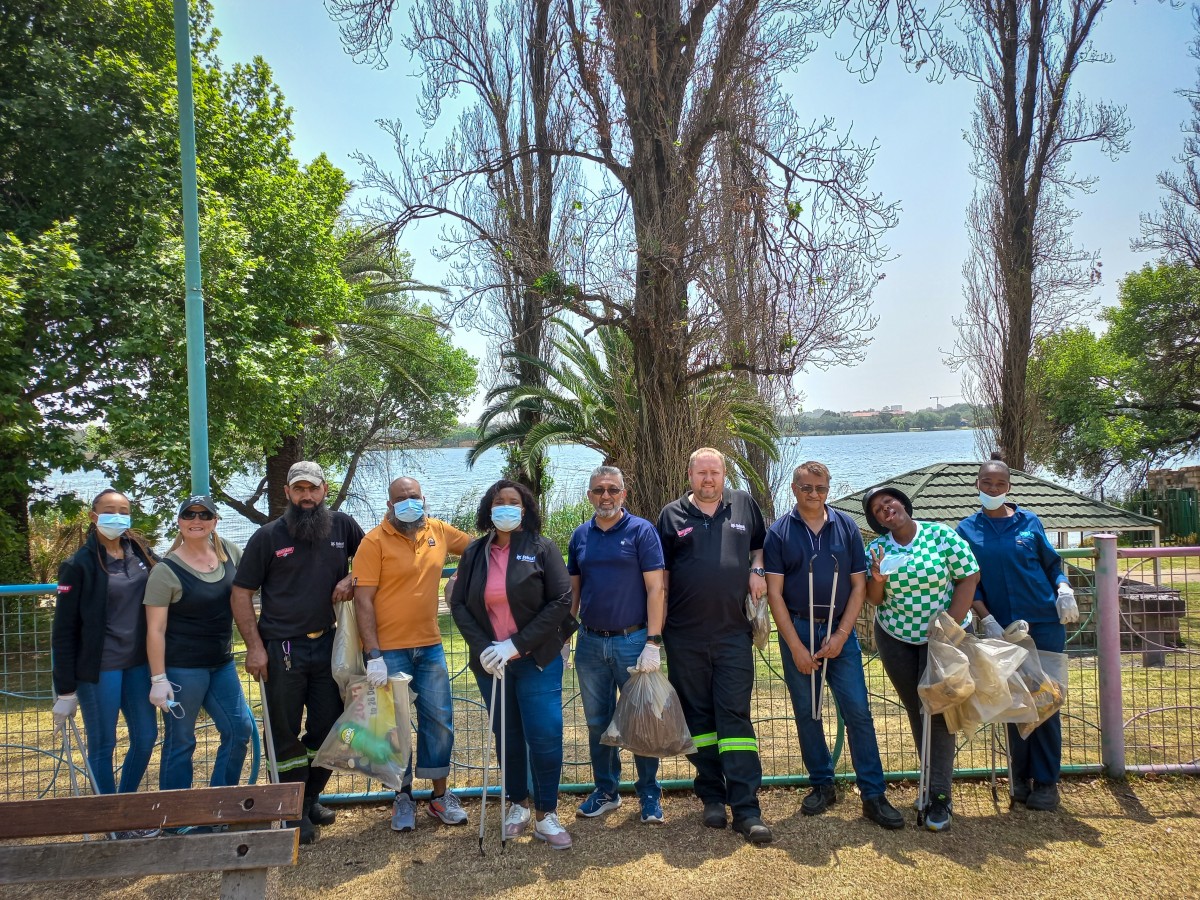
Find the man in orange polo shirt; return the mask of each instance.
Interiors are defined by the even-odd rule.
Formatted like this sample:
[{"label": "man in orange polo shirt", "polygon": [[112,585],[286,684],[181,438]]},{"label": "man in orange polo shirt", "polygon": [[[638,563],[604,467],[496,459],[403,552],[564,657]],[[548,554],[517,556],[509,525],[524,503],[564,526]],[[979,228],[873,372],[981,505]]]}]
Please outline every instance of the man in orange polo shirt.
[{"label": "man in orange polo shirt", "polygon": [[[417,718],[416,777],[432,779],[433,791],[426,812],[446,824],[465,824],[468,815],[447,785],[454,736],[449,676],[438,624],[438,599],[441,574],[448,555],[461,555],[472,538],[449,524],[425,515],[422,488],[414,478],[400,477],[390,484],[387,511],[383,522],[364,537],[355,558],[355,605],[361,640],[367,655],[367,676],[372,684],[383,685],[391,674],[408,673],[416,698]],[[391,823],[392,829],[404,832],[415,829],[416,807],[412,795],[413,767],[411,761],[401,790],[397,792]]]}]

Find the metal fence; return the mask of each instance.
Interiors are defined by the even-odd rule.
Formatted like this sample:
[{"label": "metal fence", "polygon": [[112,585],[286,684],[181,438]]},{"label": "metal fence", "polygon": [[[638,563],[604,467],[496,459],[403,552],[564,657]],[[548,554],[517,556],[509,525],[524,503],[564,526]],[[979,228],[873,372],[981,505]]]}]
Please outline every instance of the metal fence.
[{"label": "metal fence", "polygon": [[[1135,771],[1199,772],[1200,647],[1200,547],[1118,551],[1115,538],[1097,537],[1095,548],[1061,551],[1081,608],[1081,622],[1068,630],[1069,692],[1063,711],[1063,765],[1066,772]],[[3,673],[0,677],[0,712],[5,726],[0,741],[0,798],[20,799],[67,794],[70,789],[51,718],[50,631],[53,614],[53,586],[41,586],[40,592],[0,587]],[[791,702],[782,675],[779,646],[773,638],[766,651],[756,652],[757,673],[752,709],[766,784],[802,785],[807,780],[798,745]],[[466,795],[478,790],[484,763],[491,758],[485,708],[467,664],[467,648],[447,614],[439,620],[452,681],[456,737],[450,784]],[[858,623],[867,684],[884,768],[889,778],[915,778],[919,763],[906,716],[872,648],[869,610]],[[587,728],[573,667],[564,673],[564,791],[591,789]],[[961,735],[956,772],[963,776],[988,774],[995,756],[989,727],[971,736]],[[331,800],[350,801],[384,796],[380,785],[337,771],[328,788]],[[839,778],[853,775],[835,703],[824,703],[827,738],[835,753]],[[219,740],[210,722],[201,714],[195,763],[196,784],[204,783]],[[690,787],[691,767],[685,758],[664,759],[659,775],[666,787]],[[244,690],[256,718],[261,714],[257,685],[246,678]],[[158,784],[157,752],[141,788],[154,789]],[[250,775],[265,781],[256,741]],[[632,775],[632,764],[626,753],[626,775]],[[119,743],[116,758],[118,766],[125,747]]]}]

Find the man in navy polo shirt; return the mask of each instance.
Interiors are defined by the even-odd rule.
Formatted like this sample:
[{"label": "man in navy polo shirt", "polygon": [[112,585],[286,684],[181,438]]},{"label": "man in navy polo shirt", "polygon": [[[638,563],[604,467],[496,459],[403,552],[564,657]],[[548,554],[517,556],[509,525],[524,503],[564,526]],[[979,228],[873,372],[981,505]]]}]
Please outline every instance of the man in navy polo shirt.
[{"label": "man in navy polo shirt", "polygon": [[[768,601],[777,626],[786,683],[792,700],[802,756],[813,788],[802,802],[802,813],[816,816],[837,800],[833,762],[826,743],[822,720],[813,718],[811,678],[818,677],[821,663],[845,724],[865,816],[886,829],[903,828],[903,816],[886,800],[884,776],[867,691],[855,625],[865,599],[867,562],[861,533],[849,516],[826,505],[831,474],[824,464],[810,460],[795,468],[791,487],[797,504],[769,528],[763,549]],[[838,576],[832,614],[829,609],[836,561]],[[810,570],[812,574],[812,603],[809,594]],[[810,646],[810,619],[815,638]]]},{"label": "man in navy polo shirt", "polygon": [[[572,611],[581,621],[575,652],[575,666],[587,721],[595,789],[576,811],[584,817],[595,817],[619,807],[620,749],[600,743],[600,738],[613,718],[618,688],[622,688],[630,676],[629,668],[652,672],[660,667],[661,632],[664,614],[663,553],[655,526],[623,509],[626,493],[621,469],[602,465],[592,473],[587,497],[595,510],[593,518],[576,528],[569,542],[567,567],[571,578],[573,600]],[[657,758],[634,755],[642,823],[663,823]]]}]

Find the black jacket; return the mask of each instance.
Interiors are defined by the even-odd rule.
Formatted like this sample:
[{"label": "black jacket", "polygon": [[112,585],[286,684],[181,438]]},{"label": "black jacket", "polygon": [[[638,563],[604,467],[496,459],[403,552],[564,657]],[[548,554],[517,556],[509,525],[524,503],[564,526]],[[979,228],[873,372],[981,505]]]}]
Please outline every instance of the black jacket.
[{"label": "black jacket", "polygon": [[[561,552],[554,542],[540,535],[515,530],[511,536],[506,582],[508,602],[518,631],[511,639],[521,655],[530,654],[541,668],[551,663],[578,626],[570,612],[571,598],[570,579]],[[456,585],[451,598],[451,611],[460,632],[470,647],[470,665],[474,673],[483,673],[478,657],[496,638],[484,601],[489,562],[489,551],[495,535],[490,532],[469,544],[461,558]]]},{"label": "black jacket", "polygon": [[[100,563],[101,545],[94,531],[80,549],[60,566],[58,576],[58,589],[52,633],[52,668],[54,688],[58,695],[74,693],[78,682],[98,683],[106,633],[108,590],[108,574]],[[144,619],[138,634],[138,654],[141,660],[146,660]],[[150,566],[152,561],[146,558],[137,542],[129,542],[125,546]]]}]

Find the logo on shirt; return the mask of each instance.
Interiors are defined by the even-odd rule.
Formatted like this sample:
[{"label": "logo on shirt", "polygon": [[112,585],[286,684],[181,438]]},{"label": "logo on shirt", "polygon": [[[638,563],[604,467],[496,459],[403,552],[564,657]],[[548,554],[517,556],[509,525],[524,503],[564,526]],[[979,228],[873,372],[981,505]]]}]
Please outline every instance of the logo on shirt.
[{"label": "logo on shirt", "polygon": [[60,594],[65,594],[70,592],[72,588],[72,585],[59,584],[57,587],[57,592]]},{"label": "logo on shirt", "polygon": [[436,547],[436,542],[435,538],[431,537],[428,540],[428,546],[431,547]]},{"label": "logo on shirt", "polygon": [[345,549],[345,541],[334,541],[330,540],[330,546],[339,549]]},{"label": "logo on shirt", "polygon": [[278,549],[275,553],[276,558],[283,558],[292,555],[295,551],[295,546]]},{"label": "logo on shirt", "polygon": [[536,555],[529,555],[517,554],[515,558],[519,561],[524,562],[536,562]]},{"label": "logo on shirt", "polygon": [[677,537],[680,538],[685,537],[693,531],[693,526],[689,526],[686,528],[682,529],[677,532]]},{"label": "logo on shirt", "polygon": [[731,522],[730,527],[735,530],[742,532],[746,532],[746,525],[739,523]]}]

